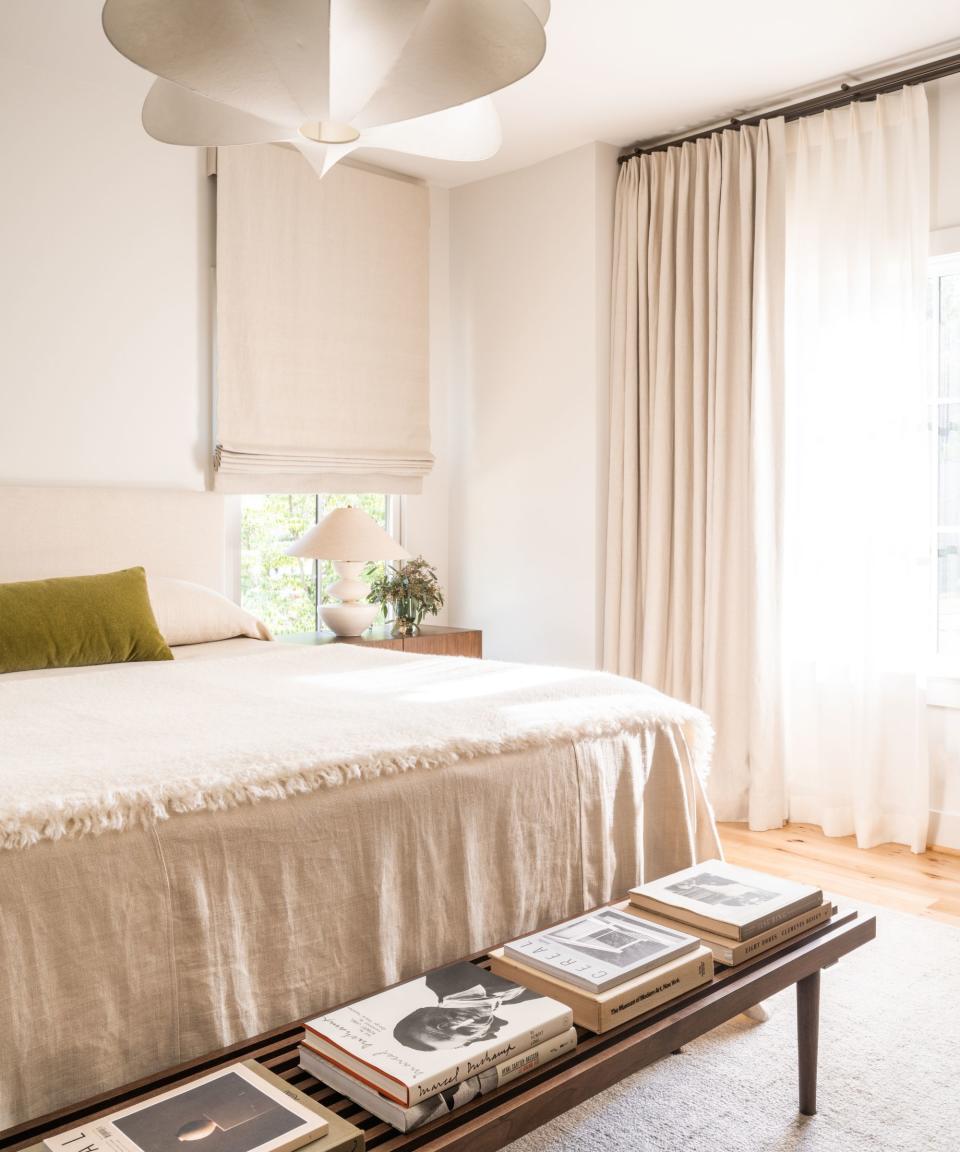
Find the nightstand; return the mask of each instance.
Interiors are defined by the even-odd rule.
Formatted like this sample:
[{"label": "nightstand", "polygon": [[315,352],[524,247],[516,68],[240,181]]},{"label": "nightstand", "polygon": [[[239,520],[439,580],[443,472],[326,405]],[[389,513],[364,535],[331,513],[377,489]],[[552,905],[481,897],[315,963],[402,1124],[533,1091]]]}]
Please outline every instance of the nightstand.
[{"label": "nightstand", "polygon": [[279,637],[284,642],[312,645],[343,643],[435,655],[458,656],[482,658],[482,634],[481,630],[422,625],[418,636],[393,637],[389,627],[373,627],[359,637],[338,637],[329,632],[300,633]]}]

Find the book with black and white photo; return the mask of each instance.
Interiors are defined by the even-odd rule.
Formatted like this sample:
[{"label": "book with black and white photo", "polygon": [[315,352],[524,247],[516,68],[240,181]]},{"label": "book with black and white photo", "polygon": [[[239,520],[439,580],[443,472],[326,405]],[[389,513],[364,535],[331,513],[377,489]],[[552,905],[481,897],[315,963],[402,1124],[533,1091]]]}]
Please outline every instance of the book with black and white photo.
[{"label": "book with black and white photo", "polygon": [[576,1028],[571,1028],[558,1036],[524,1052],[514,1055],[474,1076],[408,1108],[402,1107],[330,1063],[305,1046],[299,1047],[300,1065],[314,1077],[348,1098],[368,1112],[403,1132],[408,1132],[456,1110],[465,1104],[574,1049],[577,1041]]},{"label": "book with black and white photo", "polygon": [[[291,1152],[329,1134],[330,1126],[326,1110],[252,1061],[234,1064],[153,1097],[92,1120],[82,1126],[45,1138],[44,1143],[49,1152],[180,1152],[186,1143],[200,1152]],[[330,1151],[358,1147],[354,1138],[346,1142],[337,1139],[329,1145]],[[353,1125],[346,1125],[354,1133]]]},{"label": "book with black and white photo", "polygon": [[820,888],[797,883],[718,860],[710,860],[630,890],[629,899],[634,906],[667,917],[681,925],[704,929],[723,937],[741,941],[751,938],[822,904],[823,896]]},{"label": "book with black and white photo", "polygon": [[591,992],[599,993],[633,978],[697,948],[700,942],[694,935],[643,920],[612,908],[604,908],[504,945],[504,953],[509,957]]},{"label": "book with black and white photo", "polygon": [[334,1065],[404,1107],[410,1107],[566,1031],[573,1025],[572,1014],[568,1006],[467,962],[447,966],[306,1022],[304,1044]]}]

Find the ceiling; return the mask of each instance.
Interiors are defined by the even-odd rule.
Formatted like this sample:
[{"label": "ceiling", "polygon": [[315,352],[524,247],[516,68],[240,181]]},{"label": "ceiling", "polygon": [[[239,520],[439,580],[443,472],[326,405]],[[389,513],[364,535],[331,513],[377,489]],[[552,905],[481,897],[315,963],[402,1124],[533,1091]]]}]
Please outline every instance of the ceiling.
[{"label": "ceiling", "polygon": [[[731,115],[778,103],[799,90],[834,87],[841,78],[852,80],[896,68],[891,62],[918,52],[927,58],[960,50],[960,5],[954,0],[808,0],[803,4],[761,0],[552,0],[546,56],[534,73],[494,96],[502,120],[504,143],[496,157],[478,164],[433,161],[390,153],[356,152],[355,157],[446,186],[456,186],[532,164],[595,140],[621,145],[662,137],[726,119]],[[0,0],[0,60],[6,56],[70,75],[77,84],[111,84],[131,102],[130,115],[139,119],[140,107],[129,82],[139,75],[143,94],[153,79],[122,58],[107,42],[99,23],[103,0]]]},{"label": "ceiling", "polygon": [[502,121],[504,144],[497,156],[483,163],[459,164],[381,153],[357,152],[355,157],[451,187],[526,166],[595,140],[621,145],[675,134],[749,110],[780,103],[779,97],[807,88],[827,88],[840,79],[858,79],[877,72],[877,66],[917,52],[928,58],[956,50],[960,31],[960,7],[955,0],[807,0],[803,5],[775,0],[660,0],[552,0],[545,59],[532,74],[493,97]]}]

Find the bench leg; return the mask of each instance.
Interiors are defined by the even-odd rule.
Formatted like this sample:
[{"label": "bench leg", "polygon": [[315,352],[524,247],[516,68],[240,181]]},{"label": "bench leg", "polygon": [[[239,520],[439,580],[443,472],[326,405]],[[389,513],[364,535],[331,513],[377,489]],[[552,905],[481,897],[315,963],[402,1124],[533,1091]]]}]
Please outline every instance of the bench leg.
[{"label": "bench leg", "polygon": [[802,1115],[815,1116],[817,1109],[817,1077],[819,1022],[820,970],[797,982],[797,1027],[799,1083],[799,1110]]}]

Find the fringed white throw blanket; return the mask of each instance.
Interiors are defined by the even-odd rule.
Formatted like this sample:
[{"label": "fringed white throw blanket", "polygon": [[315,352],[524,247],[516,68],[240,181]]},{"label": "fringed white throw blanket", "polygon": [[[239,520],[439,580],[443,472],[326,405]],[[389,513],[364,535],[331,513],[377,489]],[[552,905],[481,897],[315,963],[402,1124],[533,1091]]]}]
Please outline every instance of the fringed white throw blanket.
[{"label": "fringed white throw blanket", "polygon": [[203,809],[219,809],[336,786],[391,773],[442,768],[461,759],[632,732],[663,735],[686,750],[700,776],[707,774],[713,732],[705,715],[633,680],[577,670],[403,654],[344,645],[314,648],[272,644],[254,653],[209,660],[123,665],[10,682],[0,676],[0,847],[21,849],[39,841],[125,828]]}]

